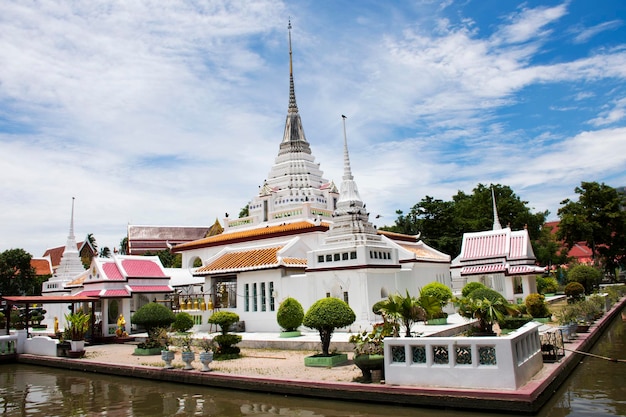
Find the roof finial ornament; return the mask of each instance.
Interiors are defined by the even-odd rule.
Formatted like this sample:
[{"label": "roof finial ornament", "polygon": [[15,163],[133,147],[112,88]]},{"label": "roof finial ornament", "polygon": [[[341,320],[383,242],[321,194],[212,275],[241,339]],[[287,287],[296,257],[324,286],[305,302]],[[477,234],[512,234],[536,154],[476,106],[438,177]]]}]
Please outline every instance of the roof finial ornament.
[{"label": "roof finial ornament", "polygon": [[344,140],[344,171],[343,180],[353,180],[353,176],[352,176],[349,157],[347,141],[346,126],[346,121],[347,117],[344,115],[342,115],[343,126]]},{"label": "roof finial ornament", "polygon": [[291,32],[292,26],[289,18],[288,29],[289,56],[289,67],[290,87],[289,102],[289,106],[288,111],[291,113],[297,113],[298,111],[295,96],[295,90],[293,76],[292,42],[291,37]]},{"label": "roof finial ornament", "polygon": [[492,195],[493,211],[494,218],[493,225],[493,230],[501,230],[502,228],[501,224],[500,223],[497,211],[495,196],[494,190],[492,185],[491,190]]},{"label": "roof finial ornament", "polygon": [[75,239],[74,232],[74,207],[75,197],[72,197],[72,203],[71,216],[69,232],[68,238],[71,239]]}]

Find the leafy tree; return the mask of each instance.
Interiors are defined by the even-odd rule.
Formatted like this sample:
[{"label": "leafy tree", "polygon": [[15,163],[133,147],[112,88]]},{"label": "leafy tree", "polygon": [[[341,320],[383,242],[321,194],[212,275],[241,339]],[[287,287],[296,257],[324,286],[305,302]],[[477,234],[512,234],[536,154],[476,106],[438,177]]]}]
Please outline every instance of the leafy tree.
[{"label": "leafy tree", "polygon": [[90,232],[87,236],[87,239],[95,251],[97,251],[97,247],[98,248],[96,240],[93,234],[91,233]]},{"label": "leafy tree", "polygon": [[239,218],[243,218],[249,216],[249,204],[248,204],[242,208],[239,213]]},{"label": "leafy tree", "polygon": [[598,269],[591,266],[582,264],[579,264],[572,267],[568,272],[567,278],[569,282],[577,282],[581,284],[584,288],[586,294],[590,294],[599,286],[602,276],[601,272]]},{"label": "leafy tree", "polygon": [[411,208],[410,212],[406,215],[401,211],[397,210],[398,217],[393,226],[380,228],[385,230],[412,235],[421,234],[421,239],[427,244],[445,253],[450,254],[454,259],[460,252],[462,237],[465,232],[472,232],[488,230],[493,227],[493,214],[492,187],[496,198],[498,216],[502,225],[508,225],[517,230],[527,227],[532,240],[537,239],[547,216],[548,212],[531,213],[526,201],[522,201],[508,186],[478,184],[470,195],[460,191],[449,201],[444,201],[427,196]]},{"label": "leafy tree", "polygon": [[165,249],[157,252],[148,251],[143,254],[145,256],[158,256],[164,268],[180,268],[182,264],[182,254],[174,254],[169,251]]},{"label": "leafy tree", "polygon": [[615,271],[618,266],[623,266],[626,262],[626,213],[623,209],[625,201],[624,195],[612,187],[594,182],[582,182],[580,187],[576,187],[575,192],[579,194],[578,201],[573,201],[569,199],[562,201],[558,213],[560,220],[557,238],[565,242],[570,249],[575,243],[585,241],[592,251],[595,262],[603,267],[606,273],[615,277]]},{"label": "leafy tree", "polygon": [[350,325],[356,320],[356,316],[354,312],[346,302],[337,298],[331,297],[327,297],[316,301],[309,309],[305,315],[303,321],[304,326],[318,330],[321,339],[322,353],[325,356],[330,356],[329,350],[332,334],[336,328],[340,328]]},{"label": "leafy tree", "polygon": [[32,255],[22,249],[10,249],[0,253],[0,295],[37,295],[41,294],[41,282],[36,279],[35,272],[31,265]]},{"label": "leafy tree", "polygon": [[110,258],[111,254],[111,252],[109,248],[105,246],[106,247],[101,248],[99,256],[103,258]]},{"label": "leafy tree", "polygon": [[552,265],[564,265],[569,262],[567,250],[563,250],[562,244],[557,239],[556,234],[552,232],[552,227],[546,226],[544,225],[541,229],[538,237],[533,243],[534,252],[538,263],[541,265],[551,266]]},{"label": "leafy tree", "polygon": [[175,320],[172,324],[172,329],[178,332],[186,332],[194,326],[194,322],[193,318],[189,313],[185,312],[180,312],[175,314]]},{"label": "leafy tree", "polygon": [[126,236],[120,240],[119,251],[120,254],[123,255],[127,255],[128,253],[128,237]]},{"label": "leafy tree", "polygon": [[240,318],[238,314],[228,311],[220,311],[211,315],[208,320],[208,323],[213,324],[219,325],[222,334],[225,335],[228,333],[230,327],[234,324],[239,321]]}]

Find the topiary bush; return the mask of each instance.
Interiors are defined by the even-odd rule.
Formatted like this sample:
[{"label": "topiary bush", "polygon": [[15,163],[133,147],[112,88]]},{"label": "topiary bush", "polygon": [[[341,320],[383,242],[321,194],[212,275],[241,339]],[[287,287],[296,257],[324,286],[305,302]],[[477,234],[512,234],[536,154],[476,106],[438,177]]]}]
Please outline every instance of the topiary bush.
[{"label": "topiary bush", "polygon": [[433,297],[437,299],[442,307],[443,307],[452,299],[453,295],[451,289],[447,286],[441,283],[437,282],[431,282],[423,287],[420,292],[420,296]]},{"label": "topiary bush", "polygon": [[161,304],[155,302],[151,302],[139,308],[131,317],[131,323],[138,325],[143,326],[148,334],[147,340],[138,347],[144,348],[148,348],[160,346],[167,348],[167,330],[175,320],[175,314],[167,307]]},{"label": "topiary bush", "polygon": [[525,304],[528,315],[529,314],[534,318],[544,318],[550,316],[550,312],[547,305],[545,301],[545,296],[542,294],[533,293],[528,295],[525,300]]},{"label": "topiary bush", "polygon": [[320,336],[323,356],[330,356],[329,349],[331,337],[335,329],[347,326],[351,324],[356,320],[356,316],[354,312],[346,302],[337,298],[331,297],[327,297],[316,301],[309,309],[305,315],[303,321],[304,326],[318,330]]},{"label": "topiary bush", "polygon": [[131,322],[137,325],[143,326],[149,334],[154,330],[158,328],[169,328],[175,320],[175,314],[167,307],[161,304],[155,302],[151,302],[139,308],[131,317]]},{"label": "topiary bush", "polygon": [[294,298],[288,297],[280,305],[277,312],[277,321],[280,327],[286,332],[292,332],[297,330],[302,323],[304,316],[304,311],[302,305]]},{"label": "topiary bush", "polygon": [[191,329],[194,325],[194,321],[192,317],[189,313],[185,312],[180,312],[175,315],[175,320],[172,325],[172,329],[178,332],[186,332]]},{"label": "topiary bush", "polygon": [[485,285],[479,282],[468,282],[462,289],[462,297],[466,297],[473,291],[480,288],[487,288]]},{"label": "topiary bush", "polygon": [[239,321],[239,315],[233,312],[227,311],[220,311],[211,315],[208,320],[208,323],[219,325],[222,335],[226,335],[232,325]]},{"label": "topiary bush", "polygon": [[468,294],[467,298],[482,300],[482,299],[486,299],[493,303],[498,301],[502,301],[503,303],[508,304],[508,302],[503,295],[496,291],[492,289],[488,288],[483,285],[482,288],[478,288],[472,291]]},{"label": "topiary bush", "polygon": [[582,264],[579,264],[574,266],[569,270],[568,275],[568,282],[577,282],[581,284],[584,288],[586,294],[592,294],[595,288],[598,288],[602,278],[602,274],[600,270],[591,266]]},{"label": "topiary bush", "polygon": [[240,352],[240,347],[234,346],[242,340],[242,338],[240,335],[230,334],[221,334],[214,337],[213,340],[218,346],[215,352],[216,355],[221,356],[222,360],[225,357],[237,357]]},{"label": "topiary bush", "polygon": [[559,287],[558,281],[553,277],[548,277],[536,276],[537,292],[540,294],[553,294],[557,292]]},{"label": "topiary bush", "polygon": [[585,289],[581,283],[577,282],[569,282],[565,287],[564,292],[567,297],[569,304],[580,300],[584,298]]}]

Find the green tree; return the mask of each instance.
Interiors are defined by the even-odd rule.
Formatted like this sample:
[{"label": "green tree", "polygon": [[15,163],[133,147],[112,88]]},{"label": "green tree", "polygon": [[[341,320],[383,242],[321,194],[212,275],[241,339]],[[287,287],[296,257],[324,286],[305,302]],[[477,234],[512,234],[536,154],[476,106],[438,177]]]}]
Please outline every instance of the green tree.
[{"label": "green tree", "polygon": [[243,218],[249,216],[249,204],[248,204],[242,208],[239,213],[239,218]]},{"label": "green tree", "polygon": [[148,251],[143,254],[145,256],[158,256],[164,268],[180,268],[182,264],[182,254],[174,254],[169,251],[165,249],[157,252]]},{"label": "green tree", "polygon": [[123,238],[120,241],[119,253],[122,255],[127,255],[128,253],[128,238],[127,236]]},{"label": "green tree", "polygon": [[626,213],[623,209],[625,201],[624,196],[615,189],[602,183],[592,182],[582,182],[580,187],[576,187],[575,191],[579,196],[577,202],[569,199],[562,201],[558,213],[560,220],[557,238],[563,241],[570,248],[578,242],[585,241],[592,251],[594,258],[594,262],[603,268],[605,272],[615,278],[615,269],[626,264]]},{"label": "green tree", "polygon": [[552,227],[546,226],[544,225],[541,229],[538,238],[533,243],[534,252],[539,265],[551,266],[552,265],[564,265],[568,263],[569,259],[567,255],[567,250],[563,250],[562,245],[557,239],[556,234],[552,232]]},{"label": "green tree", "polygon": [[104,246],[106,247],[101,248],[99,255],[100,257],[105,258],[110,258],[111,256],[111,252],[109,248],[110,247]]},{"label": "green tree", "polygon": [[316,301],[309,309],[305,315],[303,321],[304,326],[318,330],[321,340],[322,354],[325,356],[330,356],[329,349],[332,335],[335,329],[348,326],[356,320],[356,315],[346,302],[337,298],[331,297],[327,297]]},{"label": "green tree", "polygon": [[148,337],[154,339],[161,328],[169,328],[171,324],[175,321],[175,314],[170,309],[163,305],[155,302],[151,302],[139,308],[131,317],[131,322],[134,324],[143,326],[146,330],[148,334]]},{"label": "green tree", "polygon": [[572,267],[568,272],[567,278],[569,282],[577,282],[581,284],[585,289],[585,293],[589,295],[593,293],[594,289],[598,287],[602,278],[602,273],[598,269],[591,266],[582,264],[579,264]]},{"label": "green tree", "polygon": [[32,255],[22,249],[10,249],[0,253],[0,295],[37,295],[41,294],[41,282],[36,279],[35,272],[31,265]]},{"label": "green tree", "polygon": [[402,211],[397,210],[398,217],[393,226],[389,227],[385,226],[380,229],[412,235],[420,234],[422,240],[427,244],[455,258],[460,252],[463,233],[490,230],[493,225],[493,211],[492,188],[496,199],[497,209],[500,222],[504,226],[509,225],[513,229],[518,230],[526,227],[532,240],[537,239],[547,216],[549,212],[532,213],[527,201],[523,201],[507,186],[478,184],[470,195],[460,191],[449,201],[444,201],[427,196],[411,208],[410,212],[405,215]]}]

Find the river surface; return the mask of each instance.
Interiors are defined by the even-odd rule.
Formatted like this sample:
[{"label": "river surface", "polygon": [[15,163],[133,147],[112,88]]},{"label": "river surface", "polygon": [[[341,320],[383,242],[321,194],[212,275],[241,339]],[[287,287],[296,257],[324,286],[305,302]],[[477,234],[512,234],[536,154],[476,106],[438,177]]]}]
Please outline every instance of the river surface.
[{"label": "river surface", "polygon": [[[367,404],[254,393],[93,374],[35,366],[0,364],[0,416],[20,416],[116,416],[142,417],[169,416],[219,416],[223,417],[246,416],[367,417],[427,417],[485,416],[485,412],[475,412]],[[537,415],[541,417],[608,416],[626,416],[626,363],[586,357]],[[593,354],[611,358],[626,359],[626,324],[618,314],[592,351]],[[510,414],[487,414],[496,417]]]}]

